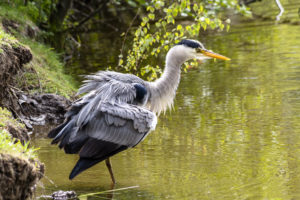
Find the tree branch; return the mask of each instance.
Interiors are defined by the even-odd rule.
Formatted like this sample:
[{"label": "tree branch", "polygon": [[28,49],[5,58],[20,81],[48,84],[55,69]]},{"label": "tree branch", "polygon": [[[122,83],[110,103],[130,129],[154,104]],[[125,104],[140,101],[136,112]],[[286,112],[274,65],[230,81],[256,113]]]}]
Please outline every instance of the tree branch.
[{"label": "tree branch", "polygon": [[102,3],[100,6],[86,17],[78,23],[78,25],[70,27],[62,31],[63,32],[70,32],[75,31],[88,21],[92,18],[102,9],[103,5]]}]

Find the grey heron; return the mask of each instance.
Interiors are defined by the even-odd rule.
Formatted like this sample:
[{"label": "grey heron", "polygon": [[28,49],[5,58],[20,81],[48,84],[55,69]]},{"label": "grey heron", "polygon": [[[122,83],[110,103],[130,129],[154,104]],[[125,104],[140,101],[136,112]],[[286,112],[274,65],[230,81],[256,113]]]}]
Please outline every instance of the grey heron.
[{"label": "grey heron", "polygon": [[48,137],[53,138],[52,144],[59,144],[59,148],[63,148],[66,154],[79,154],[79,159],[70,174],[69,179],[72,179],[83,171],[104,160],[105,159],[113,184],[115,180],[109,158],[114,155],[129,148],[135,147],[138,144],[156,127],[157,119],[156,115],[172,106],[176,91],[180,81],[181,69],[181,65],[186,61],[192,59],[197,59],[201,60],[209,58],[215,58],[225,60],[231,59],[206,49],[201,43],[195,40],[185,39],[175,45],[167,53],[164,71],[161,77],[153,82],[149,82],[131,74],[126,74],[110,71],[101,71],[95,74],[86,76],[86,79],[77,94],[83,96],[74,102],[66,114],[64,123],[49,132]]}]

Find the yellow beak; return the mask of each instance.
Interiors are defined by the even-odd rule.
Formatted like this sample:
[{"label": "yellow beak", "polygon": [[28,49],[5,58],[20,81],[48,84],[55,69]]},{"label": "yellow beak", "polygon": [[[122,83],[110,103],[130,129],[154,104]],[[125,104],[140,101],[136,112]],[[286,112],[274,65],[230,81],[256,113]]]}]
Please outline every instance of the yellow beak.
[{"label": "yellow beak", "polygon": [[211,51],[206,50],[202,50],[201,53],[206,56],[218,59],[225,60],[231,60],[231,59],[222,55],[215,53]]}]

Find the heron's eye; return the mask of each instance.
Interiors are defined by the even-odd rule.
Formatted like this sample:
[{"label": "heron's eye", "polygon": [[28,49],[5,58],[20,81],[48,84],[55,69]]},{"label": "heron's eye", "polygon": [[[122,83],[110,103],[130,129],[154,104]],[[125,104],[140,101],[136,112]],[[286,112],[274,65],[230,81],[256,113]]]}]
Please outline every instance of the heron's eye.
[{"label": "heron's eye", "polygon": [[202,53],[203,51],[204,50],[200,48],[196,48],[196,52],[198,53]]}]

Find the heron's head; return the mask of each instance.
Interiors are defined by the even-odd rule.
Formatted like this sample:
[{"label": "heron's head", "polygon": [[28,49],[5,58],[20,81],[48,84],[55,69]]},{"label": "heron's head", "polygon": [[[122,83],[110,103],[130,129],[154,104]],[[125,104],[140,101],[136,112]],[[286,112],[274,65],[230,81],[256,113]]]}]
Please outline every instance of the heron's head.
[{"label": "heron's head", "polygon": [[175,48],[177,52],[177,55],[180,54],[185,57],[185,60],[194,59],[196,59],[201,60],[214,58],[224,60],[230,60],[230,58],[229,58],[213,52],[213,51],[205,49],[205,48],[201,42],[194,40],[188,39],[184,39],[175,45]]}]

